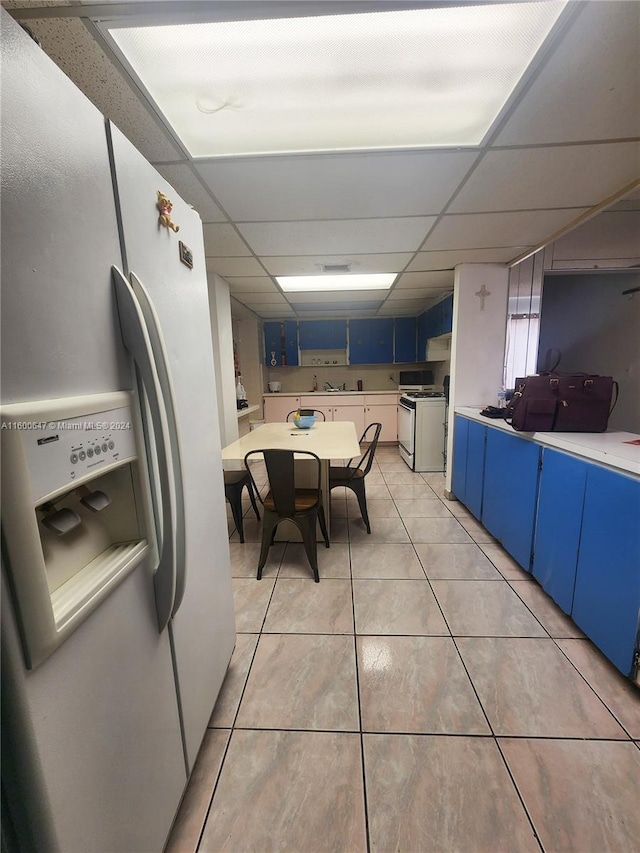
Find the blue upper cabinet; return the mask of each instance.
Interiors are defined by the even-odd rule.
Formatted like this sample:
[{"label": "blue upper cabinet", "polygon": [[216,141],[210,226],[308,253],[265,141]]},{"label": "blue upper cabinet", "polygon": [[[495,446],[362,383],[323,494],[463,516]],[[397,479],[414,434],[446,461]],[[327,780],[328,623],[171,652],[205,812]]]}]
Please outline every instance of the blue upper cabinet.
[{"label": "blue upper cabinet", "polygon": [[394,363],[416,363],[416,337],[417,319],[414,317],[403,317],[394,319]]},{"label": "blue upper cabinet", "polygon": [[298,333],[296,321],[286,321],[282,322],[265,322],[264,327],[265,353],[265,363],[267,367],[278,366],[297,366],[299,362],[298,357]]},{"label": "blue upper cabinet", "polygon": [[370,363],[376,364],[393,363],[393,352],[394,323],[392,318],[385,318],[383,319],[374,319],[370,321],[371,327],[371,356]]},{"label": "blue upper cabinet", "polygon": [[299,321],[299,342],[301,350],[346,350],[347,342],[346,330],[347,326],[346,320],[320,320],[316,321]]},{"label": "blue upper cabinet", "polygon": [[393,319],[353,320],[349,321],[349,364],[372,364],[393,363],[393,334],[394,326]]},{"label": "blue upper cabinet", "polygon": [[452,332],[453,314],[453,294],[449,294],[440,304],[441,308],[440,320],[441,328],[440,334],[446,334]]}]

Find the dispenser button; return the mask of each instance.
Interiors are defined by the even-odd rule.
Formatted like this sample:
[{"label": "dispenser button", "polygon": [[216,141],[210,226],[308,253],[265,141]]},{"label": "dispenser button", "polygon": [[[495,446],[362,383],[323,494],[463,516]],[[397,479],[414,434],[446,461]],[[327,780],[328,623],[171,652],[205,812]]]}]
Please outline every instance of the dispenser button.
[{"label": "dispenser button", "polygon": [[112,450],[114,449],[115,445],[113,440],[110,440],[108,444],[109,449]]},{"label": "dispenser button", "polygon": [[75,452],[71,454],[70,459],[71,463],[75,465],[78,461],[78,456]]},{"label": "dispenser button", "polygon": [[108,446],[107,442],[104,442],[102,445],[102,452],[106,453],[108,450]]},{"label": "dispenser button", "polygon": [[101,451],[101,447],[98,445],[95,446],[94,452],[96,456],[100,455]]},{"label": "dispenser button", "polygon": [[84,450],[81,450],[79,453],[79,457],[80,461],[84,461],[86,458],[86,454]]},{"label": "dispenser button", "polygon": [[88,458],[92,458],[94,454],[93,448],[91,447],[90,446],[87,450],[87,456]]}]

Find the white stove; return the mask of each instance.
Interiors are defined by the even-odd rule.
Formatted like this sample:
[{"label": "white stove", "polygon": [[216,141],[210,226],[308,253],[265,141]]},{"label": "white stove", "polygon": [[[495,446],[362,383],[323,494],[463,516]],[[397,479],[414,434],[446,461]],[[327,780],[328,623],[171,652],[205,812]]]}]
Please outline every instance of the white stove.
[{"label": "white stove", "polygon": [[398,419],[398,435],[400,456],[412,470],[417,472],[444,471],[444,461],[445,399],[444,392],[433,390],[414,390],[403,393],[399,400]]}]

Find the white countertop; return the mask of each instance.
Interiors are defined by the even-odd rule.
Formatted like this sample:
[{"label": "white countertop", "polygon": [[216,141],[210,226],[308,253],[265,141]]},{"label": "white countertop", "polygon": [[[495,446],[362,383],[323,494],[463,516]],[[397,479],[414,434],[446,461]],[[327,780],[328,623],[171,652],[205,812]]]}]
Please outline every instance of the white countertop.
[{"label": "white countertop", "polygon": [[640,475],[640,444],[636,445],[627,443],[635,440],[640,441],[639,435],[621,431],[609,431],[602,433],[524,432],[516,431],[507,423],[498,419],[492,419],[482,416],[479,408],[469,407],[455,407],[455,413],[495,428],[503,430],[520,437],[582,458],[588,459],[618,470],[633,474]]},{"label": "white countertop", "polygon": [[254,405],[250,405],[246,408],[238,410],[237,415],[238,420],[256,412],[261,411],[262,408],[261,405],[256,404]]},{"label": "white countertop", "polygon": [[327,391],[320,389],[316,391],[277,392],[264,393],[262,397],[296,397],[313,395],[322,396],[326,395],[331,396],[366,395],[378,395],[401,394],[395,389],[385,390],[341,391]]}]

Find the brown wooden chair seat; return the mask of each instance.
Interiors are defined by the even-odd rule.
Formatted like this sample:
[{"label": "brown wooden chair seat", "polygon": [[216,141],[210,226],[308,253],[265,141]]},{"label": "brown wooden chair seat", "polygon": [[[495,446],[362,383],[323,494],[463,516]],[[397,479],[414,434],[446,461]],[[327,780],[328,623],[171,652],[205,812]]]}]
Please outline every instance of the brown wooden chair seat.
[{"label": "brown wooden chair seat", "polygon": [[[261,551],[257,571],[257,579],[261,579],[263,569],[267,559],[269,549],[273,543],[278,525],[285,520],[292,522],[300,530],[306,554],[313,572],[315,582],[319,582],[317,555],[316,526],[318,521],[327,549],[330,545],[322,501],[321,484],[321,462],[317,455],[309,451],[296,450],[294,460],[294,450],[266,449],[252,451],[246,455],[244,461],[247,472],[251,476],[249,464],[252,457],[260,455],[264,458],[269,484],[269,491],[263,500],[264,510]],[[312,465],[315,488],[296,486],[296,473],[295,462],[308,460]]]}]

